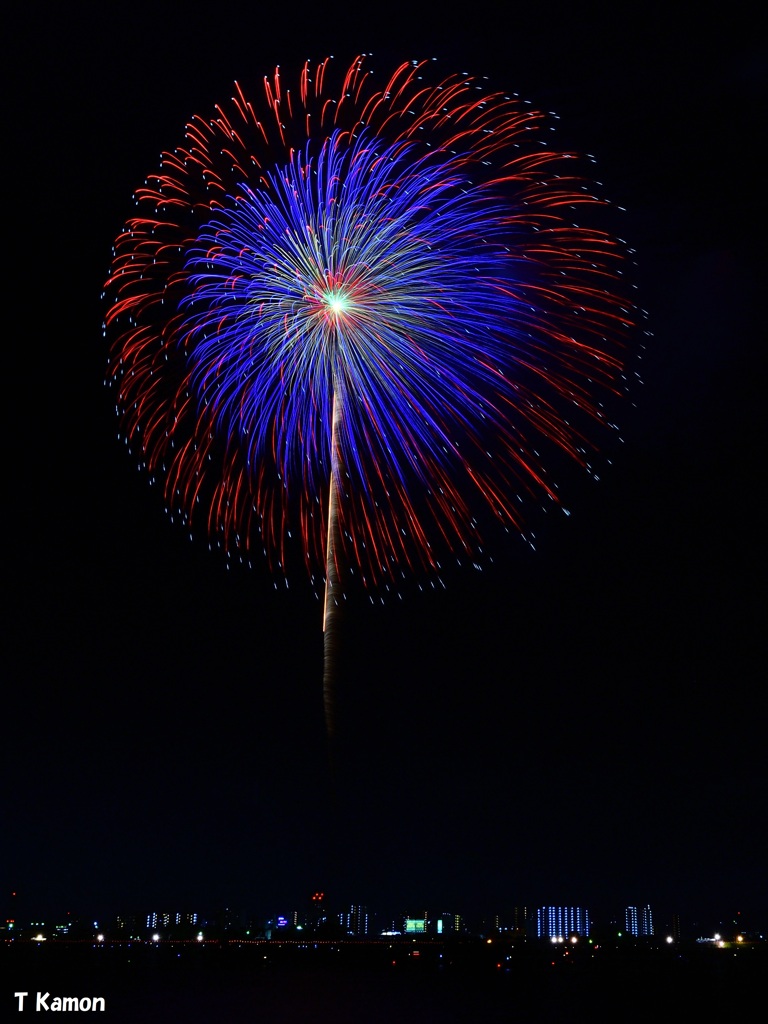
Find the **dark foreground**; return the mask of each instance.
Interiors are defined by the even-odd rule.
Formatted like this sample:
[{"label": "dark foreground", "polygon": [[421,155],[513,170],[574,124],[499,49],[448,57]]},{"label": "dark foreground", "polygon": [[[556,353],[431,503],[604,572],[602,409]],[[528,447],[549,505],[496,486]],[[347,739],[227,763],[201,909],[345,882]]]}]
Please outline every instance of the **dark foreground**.
[{"label": "dark foreground", "polygon": [[[436,943],[264,944],[130,944],[52,943],[48,945],[16,942],[0,949],[0,1019],[41,1021],[41,1014],[54,1011],[55,996],[85,998],[104,997],[105,1012],[76,1012],[115,1024],[170,1024],[204,1021],[225,1024],[289,1024],[307,1022],[342,1024],[380,1024],[384,1022],[464,1024],[591,1021],[632,1022],[728,1019],[747,1011],[768,981],[768,947],[764,944],[724,949],[692,945],[669,948],[587,948],[553,951],[542,945],[515,947],[477,942],[453,945]],[[15,992],[29,992],[21,1012]],[[37,993],[48,994],[40,1009],[35,1008]]]}]

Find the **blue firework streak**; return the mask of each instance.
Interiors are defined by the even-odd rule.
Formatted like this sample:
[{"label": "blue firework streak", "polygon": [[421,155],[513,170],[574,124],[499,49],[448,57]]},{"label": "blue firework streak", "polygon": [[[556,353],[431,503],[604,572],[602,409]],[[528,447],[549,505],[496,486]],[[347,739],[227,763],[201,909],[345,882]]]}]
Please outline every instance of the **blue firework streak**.
[{"label": "blue firework streak", "polygon": [[117,331],[112,372],[129,440],[140,445],[150,473],[162,475],[168,500],[190,518],[202,505],[210,529],[227,548],[247,548],[259,537],[269,558],[283,568],[290,559],[289,540],[297,536],[310,574],[329,572],[328,487],[337,494],[339,569],[359,573],[367,585],[387,584],[407,570],[437,570],[442,549],[475,553],[481,543],[477,521],[481,506],[506,525],[522,528],[517,493],[556,495],[535,452],[542,437],[585,463],[591,424],[601,421],[599,396],[614,388],[622,367],[620,340],[631,327],[632,315],[616,288],[621,252],[607,234],[572,224],[573,208],[599,202],[563,169],[570,155],[542,151],[537,131],[543,119],[511,98],[485,93],[466,75],[425,85],[423,64],[402,65],[382,90],[374,87],[361,57],[349,68],[335,103],[326,91],[327,62],[301,76],[299,101],[281,87],[279,75],[265,82],[267,116],[262,121],[239,89],[232,110],[187,126],[187,147],[165,155],[161,172],[136,196],[143,215],[131,220],[116,245],[108,326]]}]

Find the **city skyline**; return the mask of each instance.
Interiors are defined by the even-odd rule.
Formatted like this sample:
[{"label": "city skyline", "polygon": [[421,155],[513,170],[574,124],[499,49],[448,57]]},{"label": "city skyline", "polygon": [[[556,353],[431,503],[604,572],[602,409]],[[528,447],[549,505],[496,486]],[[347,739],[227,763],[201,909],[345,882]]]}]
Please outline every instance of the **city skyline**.
[{"label": "city skyline", "polygon": [[33,913],[21,894],[7,894],[0,929],[6,942],[16,939],[44,941],[62,939],[104,941],[201,941],[245,939],[299,941],[313,936],[325,939],[442,938],[495,935],[561,943],[571,938],[620,939],[666,943],[735,940],[765,941],[768,930],[766,919],[749,906],[737,910],[721,907],[717,914],[696,912],[681,916],[679,908],[647,903],[641,905],[576,907],[572,905],[500,904],[493,910],[463,906],[398,904],[387,907],[358,902],[344,903],[317,889],[300,902],[282,899],[275,894],[256,896],[242,905],[211,907],[199,900],[193,907],[167,901],[154,904],[124,904],[116,914],[113,909],[91,907],[63,912],[37,908]]}]

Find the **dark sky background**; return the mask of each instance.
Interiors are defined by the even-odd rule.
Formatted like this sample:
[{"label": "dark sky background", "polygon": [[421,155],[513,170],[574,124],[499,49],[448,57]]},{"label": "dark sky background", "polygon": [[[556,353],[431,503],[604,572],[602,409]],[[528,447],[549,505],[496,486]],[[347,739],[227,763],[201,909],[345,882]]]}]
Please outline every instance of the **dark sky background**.
[{"label": "dark sky background", "polygon": [[[6,200],[7,367],[7,625],[3,889],[17,888],[31,910],[242,906],[267,913],[300,907],[314,887],[325,887],[333,902],[366,902],[371,909],[445,908],[468,914],[560,901],[612,912],[641,901],[697,919],[740,911],[765,918],[768,905],[761,854],[765,814],[764,581],[764,455],[757,429],[764,396],[758,362],[758,290],[764,286],[760,142],[766,75],[755,26],[730,3],[717,15],[671,21],[655,5],[597,13],[594,6],[487,4],[446,13],[440,5],[243,5],[221,0],[197,16],[189,5],[106,5],[101,14],[50,5],[8,38],[14,81],[5,99],[13,133]],[[262,572],[234,572],[167,519],[156,496],[116,440],[118,425],[103,380],[106,364],[100,296],[113,240],[132,208],[131,193],[181,137],[187,118],[230,96],[234,78],[256,90],[263,74],[333,53],[342,61],[366,50],[383,71],[411,57],[436,56],[446,69],[478,73],[560,115],[558,142],[596,155],[606,194],[628,210],[622,231],[638,252],[640,302],[651,314],[643,380],[622,414],[623,435],[599,481],[569,480],[571,516],[542,519],[535,554],[514,538],[500,545],[485,573],[452,574],[446,591],[413,592],[383,607],[356,601],[344,612],[343,735],[332,799],[322,717],[321,605],[301,585],[281,593]]]}]

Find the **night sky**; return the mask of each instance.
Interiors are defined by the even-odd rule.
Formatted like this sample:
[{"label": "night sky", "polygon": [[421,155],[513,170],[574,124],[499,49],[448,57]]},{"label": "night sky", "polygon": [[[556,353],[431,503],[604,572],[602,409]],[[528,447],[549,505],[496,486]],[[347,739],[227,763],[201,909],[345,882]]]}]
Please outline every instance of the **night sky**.
[{"label": "night sky", "polygon": [[[764,281],[760,144],[766,68],[755,44],[756,28],[729,3],[714,20],[668,21],[654,5],[597,15],[592,6],[490,4],[449,14],[436,5],[274,5],[274,10],[220,0],[195,17],[192,7],[133,3],[86,15],[62,5],[16,28],[6,109],[13,131],[6,196],[6,349],[8,585],[2,886],[19,891],[31,910],[244,907],[270,914],[302,905],[312,888],[377,909],[445,908],[468,915],[559,901],[612,911],[640,902],[695,918],[741,910],[765,918],[768,903],[760,852],[765,813],[763,449],[758,447],[758,290]],[[500,541],[483,573],[448,571],[447,589],[409,590],[384,606],[350,601],[343,618],[342,741],[330,780],[322,713],[321,606],[300,578],[288,592],[263,571],[234,571],[165,515],[160,500],[117,440],[118,423],[106,388],[101,293],[115,237],[132,209],[132,192],[157,165],[159,152],[180,143],[187,118],[230,96],[233,79],[258,89],[262,74],[334,53],[341,62],[368,50],[384,72],[410,57],[436,56],[445,69],[476,72],[560,115],[558,143],[594,154],[605,194],[627,209],[621,231],[637,252],[640,302],[650,315],[641,375],[621,414],[623,443],[611,445],[597,481],[567,475],[569,517],[536,515],[536,553],[512,536]]]}]

